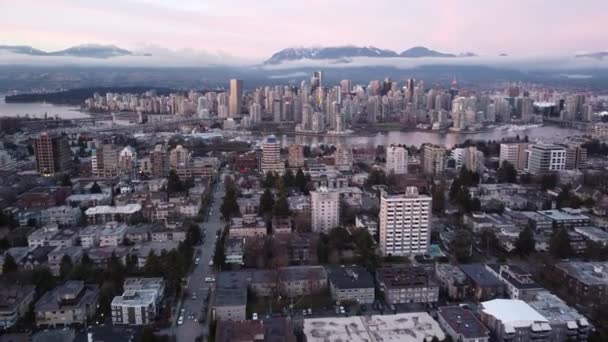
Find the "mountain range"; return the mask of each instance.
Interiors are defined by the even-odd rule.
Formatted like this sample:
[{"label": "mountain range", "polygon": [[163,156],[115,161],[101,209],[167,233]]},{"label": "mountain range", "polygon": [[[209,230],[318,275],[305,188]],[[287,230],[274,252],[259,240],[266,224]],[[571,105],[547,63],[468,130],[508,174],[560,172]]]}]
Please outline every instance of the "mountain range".
[{"label": "mountain range", "polygon": [[62,56],[79,57],[104,59],[121,56],[127,56],[136,55],[136,54],[128,50],[117,47],[113,45],[84,44],[67,48],[63,50],[53,51],[49,52],[37,49],[30,46],[20,45],[0,45],[0,51],[7,51],[18,54],[34,56]]},{"label": "mountain range", "polygon": [[372,46],[366,46],[362,47],[354,46],[340,46],[336,47],[310,47],[288,48],[275,53],[268,59],[263,64],[277,64],[288,61],[294,61],[304,59],[314,59],[318,60],[327,59],[340,59],[358,57],[400,57],[411,58],[434,57],[473,57],[477,55],[470,52],[463,53],[458,55],[449,53],[444,53],[420,46],[413,47],[400,53],[387,49],[382,49]]}]

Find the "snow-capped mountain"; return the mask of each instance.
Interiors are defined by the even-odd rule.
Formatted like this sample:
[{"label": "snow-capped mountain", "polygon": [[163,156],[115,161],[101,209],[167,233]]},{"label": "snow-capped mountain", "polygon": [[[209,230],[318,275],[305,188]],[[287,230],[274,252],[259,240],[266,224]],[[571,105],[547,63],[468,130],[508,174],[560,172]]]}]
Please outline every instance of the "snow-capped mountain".
[{"label": "snow-capped mountain", "polygon": [[339,46],[337,47],[310,47],[288,48],[280,51],[272,55],[269,59],[264,62],[266,64],[276,64],[287,61],[291,61],[303,59],[338,59],[356,57],[398,57],[397,53],[391,50],[378,48],[371,46],[360,47],[356,46]]},{"label": "snow-capped mountain", "polygon": [[283,62],[300,60],[305,59],[318,59],[343,60],[356,57],[401,57],[410,58],[433,57],[470,57],[477,56],[476,54],[469,52],[462,53],[458,55],[440,52],[420,46],[414,47],[404,51],[400,54],[388,49],[382,49],[371,46],[360,47],[356,46],[339,46],[337,47],[308,47],[288,48],[275,53],[270,58],[263,63],[266,64],[278,64]]},{"label": "snow-capped mountain", "polygon": [[74,46],[63,50],[48,52],[34,48],[30,46],[14,46],[0,45],[0,51],[7,51],[18,54],[34,56],[63,56],[80,57],[104,59],[121,56],[134,55],[134,52],[111,45],[84,44],[82,45]]},{"label": "snow-capped mountain", "polygon": [[605,58],[608,58],[608,51],[602,51],[600,52],[584,53],[575,55],[578,58],[591,58],[601,60]]}]

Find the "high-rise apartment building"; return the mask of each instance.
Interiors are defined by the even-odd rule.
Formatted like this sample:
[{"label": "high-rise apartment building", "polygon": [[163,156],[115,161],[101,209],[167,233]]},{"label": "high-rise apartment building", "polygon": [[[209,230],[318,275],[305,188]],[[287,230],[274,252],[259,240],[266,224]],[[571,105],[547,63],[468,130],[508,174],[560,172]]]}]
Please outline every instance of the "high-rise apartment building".
[{"label": "high-rise apartment building", "polygon": [[190,155],[188,149],[183,147],[182,145],[178,145],[170,151],[169,156],[169,165],[170,169],[184,169],[190,167]]},{"label": "high-rise apartment building", "polygon": [[45,132],[33,140],[34,155],[35,154],[38,172],[43,176],[53,176],[62,172],[68,171],[71,161],[71,153],[66,136],[51,136]]},{"label": "high-rise apartment building", "polygon": [[268,172],[275,172],[279,174],[283,173],[285,169],[285,165],[283,160],[281,160],[280,153],[281,148],[279,140],[273,135],[271,135],[264,139],[262,146],[262,151],[260,167],[260,171],[264,174]]},{"label": "high-rise apartment building", "polygon": [[334,163],[337,169],[347,171],[352,169],[353,161],[353,154],[351,146],[343,146],[341,145],[336,148],[334,155]]},{"label": "high-rise apartment building", "polygon": [[95,177],[99,177],[106,178],[116,177],[119,173],[119,160],[118,156],[119,150],[112,144],[99,144],[92,152],[91,162],[92,172]]},{"label": "high-rise apartment building", "polygon": [[483,152],[479,151],[476,146],[471,146],[467,147],[461,148],[456,148],[451,151],[452,158],[454,159],[456,168],[459,169],[465,167],[469,170],[476,171],[482,166],[484,157]]},{"label": "high-rise apartment building", "polygon": [[294,145],[290,145],[288,148],[288,164],[290,168],[299,168],[304,167],[305,162],[303,149],[304,151],[303,145],[295,144]]},{"label": "high-rise apartment building", "polygon": [[339,192],[331,190],[326,187],[320,187],[319,189],[310,192],[311,208],[311,226],[313,232],[327,232],[339,225],[340,209],[340,196]]},{"label": "high-rise apartment building", "polygon": [[499,157],[501,165],[503,161],[507,161],[513,165],[519,172],[527,168],[528,155],[527,154],[528,147],[528,143],[524,142],[518,142],[514,143],[500,143],[500,153]]},{"label": "high-rise apartment building", "polygon": [[154,149],[150,151],[149,156],[149,166],[150,172],[153,177],[166,177],[169,171],[169,165],[168,160],[167,149],[166,145],[161,144],[157,144]]},{"label": "high-rise apartment building", "polygon": [[539,143],[530,146],[528,150],[528,171],[533,174],[545,172],[560,171],[565,169],[566,161],[566,148],[559,145]]},{"label": "high-rise apartment building", "polygon": [[585,167],[587,162],[587,148],[582,147],[580,143],[575,143],[567,145],[566,154],[565,169],[570,170],[576,170],[581,169]]},{"label": "high-rise apartment building", "polygon": [[445,171],[446,148],[441,146],[428,144],[424,144],[422,152],[422,163],[423,171],[428,174],[439,174]]},{"label": "high-rise apartment building", "polygon": [[229,110],[229,117],[235,117],[241,115],[241,104],[243,96],[243,81],[236,79],[230,79],[230,87]]},{"label": "high-rise apartment building", "polygon": [[403,146],[399,146],[391,145],[386,150],[386,173],[389,174],[393,173],[397,175],[400,174],[407,174],[408,163],[407,159],[408,155],[407,149]]},{"label": "high-rise apartment building", "polygon": [[431,204],[432,200],[430,196],[419,194],[417,187],[407,187],[405,194],[390,194],[384,191],[381,195],[379,218],[379,241],[382,254],[387,255],[404,256],[417,255],[426,253],[429,246],[431,230],[430,228],[431,208]]},{"label": "high-rise apartment building", "polygon": [[133,147],[129,146],[125,146],[119,153],[118,166],[119,164],[119,172],[124,175],[128,175],[133,178],[136,177],[138,164],[137,159],[137,153]]}]

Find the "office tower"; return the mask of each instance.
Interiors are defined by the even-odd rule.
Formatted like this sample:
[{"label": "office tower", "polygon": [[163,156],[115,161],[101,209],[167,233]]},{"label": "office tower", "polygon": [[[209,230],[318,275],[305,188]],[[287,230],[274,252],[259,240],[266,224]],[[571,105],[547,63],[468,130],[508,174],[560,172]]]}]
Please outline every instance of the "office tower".
[{"label": "office tower", "polygon": [[311,128],[311,132],[316,133],[321,133],[325,131],[325,125],[324,116],[322,113],[318,112],[314,112],[312,116]]},{"label": "office tower", "polygon": [[304,150],[303,146],[298,144],[293,144],[295,145],[290,145],[288,148],[288,166],[291,168],[299,168],[304,167],[305,162],[303,149]]},{"label": "office tower", "polygon": [[528,143],[524,142],[520,142],[516,143],[500,143],[500,153],[499,158],[501,165],[503,161],[507,161],[514,166],[516,170],[521,171],[527,168],[528,157],[527,153],[528,147]]},{"label": "office tower", "polygon": [[129,146],[125,146],[119,153],[118,166],[119,164],[119,173],[123,175],[127,175],[132,178],[136,177],[137,171],[137,153],[133,147]]},{"label": "office tower", "polygon": [[71,152],[69,148],[68,142],[66,137],[61,135],[55,136],[50,136],[48,133],[44,132],[34,139],[33,144],[34,153],[36,158],[37,168],[38,172],[43,176],[53,176],[59,173],[69,171],[71,160]]},{"label": "office tower", "polygon": [[340,83],[341,92],[344,93],[349,93],[352,87],[351,86],[351,81],[347,79],[343,80]]},{"label": "office tower", "polygon": [[326,187],[320,187],[319,189],[310,192],[311,204],[311,226],[313,232],[327,232],[339,225],[340,209],[340,205],[339,192],[330,190]]},{"label": "office tower", "polygon": [[417,187],[407,187],[405,194],[389,194],[386,192],[382,192],[381,197],[379,217],[380,226],[379,231],[379,238],[380,248],[383,255],[407,256],[425,254],[429,246],[431,229],[430,228],[431,204],[432,200],[430,196],[419,194]]},{"label": "office tower", "polygon": [[565,170],[577,170],[581,169],[585,167],[587,162],[587,148],[582,147],[580,143],[575,143],[567,145],[566,153]]},{"label": "office tower", "polygon": [[337,169],[347,171],[352,169],[353,157],[352,149],[348,144],[347,146],[339,145],[334,153],[334,163]]},{"label": "office tower", "polygon": [[150,151],[149,156],[149,166],[150,172],[153,177],[157,177],[161,178],[167,176],[169,169],[168,157],[167,153],[167,149],[166,145],[161,144],[157,144],[154,149]]},{"label": "office tower", "polygon": [[190,155],[188,149],[183,147],[182,145],[178,145],[170,151],[169,156],[169,165],[170,169],[184,169],[190,167]]},{"label": "office tower", "polygon": [[386,170],[387,174],[407,174],[408,163],[407,158],[408,154],[407,150],[404,146],[400,146],[390,145],[386,150]]},{"label": "office tower", "polygon": [[251,119],[251,123],[255,124],[261,122],[262,110],[261,105],[258,103],[254,103],[250,106],[249,110],[249,114]]},{"label": "office tower", "polygon": [[521,120],[524,122],[529,122],[533,121],[534,115],[534,110],[533,101],[532,99],[528,97],[524,97],[521,102]]},{"label": "office tower", "polygon": [[238,117],[241,112],[241,105],[243,94],[243,80],[231,79],[230,82],[230,93],[229,116],[232,117]]},{"label": "office tower", "polygon": [[447,150],[441,146],[428,144],[424,144],[422,152],[422,161],[423,171],[428,174],[439,174],[445,172],[445,159]]},{"label": "office tower", "polygon": [[413,102],[415,83],[415,79],[408,79],[406,83],[406,85],[408,97],[409,102]]},{"label": "office tower", "polygon": [[314,71],[311,78],[311,85],[313,89],[323,87],[323,78],[322,71]]},{"label": "office tower", "polygon": [[280,99],[275,99],[272,104],[272,107],[273,121],[279,123],[277,122],[281,122],[282,114],[282,104]]},{"label": "office tower", "polygon": [[95,177],[99,177],[106,178],[115,177],[119,174],[118,156],[119,150],[112,144],[99,144],[97,148],[92,151],[92,156],[91,160],[92,172]]},{"label": "office tower", "polygon": [[528,171],[533,174],[545,172],[564,170],[566,161],[566,148],[558,145],[540,143],[538,144],[530,145],[528,151]]},{"label": "office tower", "polygon": [[280,153],[280,149],[281,149],[279,140],[272,134],[264,139],[262,146],[260,170],[264,175],[268,172],[275,172],[279,174],[283,173],[285,169],[285,165],[283,160],[281,160]]}]

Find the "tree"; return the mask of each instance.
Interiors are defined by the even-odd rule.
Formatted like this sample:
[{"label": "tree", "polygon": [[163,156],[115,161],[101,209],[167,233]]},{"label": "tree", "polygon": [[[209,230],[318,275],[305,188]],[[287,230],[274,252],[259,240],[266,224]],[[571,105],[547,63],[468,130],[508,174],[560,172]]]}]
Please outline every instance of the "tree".
[{"label": "tree", "polygon": [[497,173],[498,182],[501,183],[516,183],[517,179],[517,171],[515,168],[513,164],[506,160],[504,160],[498,170]]},{"label": "tree", "polygon": [[285,187],[290,187],[295,185],[295,177],[291,169],[287,169],[283,176],[283,183]]},{"label": "tree", "polygon": [[265,178],[263,182],[263,187],[268,188],[270,188],[274,186],[276,181],[276,176],[274,172],[270,171],[268,171],[265,176]]},{"label": "tree", "polygon": [[95,180],[94,182],[90,189],[90,193],[95,194],[102,193],[102,189],[101,188]]},{"label": "tree", "polygon": [[450,246],[450,250],[457,259],[458,261],[463,262],[468,260],[472,256],[472,252],[473,238],[471,231],[464,228],[460,228],[456,230],[454,238],[451,242]]},{"label": "tree", "polygon": [[150,277],[154,277],[162,275],[162,266],[158,256],[151,250],[148,255],[146,259],[146,262],[144,266],[143,271],[145,275]]},{"label": "tree", "polygon": [[175,170],[171,169],[169,173],[167,179],[167,192],[169,193],[183,192],[185,189],[184,185],[177,174]]},{"label": "tree", "polygon": [[526,226],[520,233],[515,243],[516,250],[518,254],[523,255],[528,255],[535,251],[535,242],[533,230],[530,226]]},{"label": "tree", "polygon": [[191,224],[188,229],[186,241],[188,245],[193,246],[199,243],[200,242],[202,237],[201,234],[199,226],[195,224]]},{"label": "tree", "polygon": [[290,210],[285,191],[282,191],[279,196],[279,197],[274,206],[273,211],[274,216],[281,217],[288,217],[290,214]]},{"label": "tree", "polygon": [[294,185],[299,188],[301,192],[306,193],[307,193],[307,180],[301,168],[300,167],[296,173]]},{"label": "tree", "polygon": [[270,189],[267,188],[264,192],[260,198],[259,210],[260,214],[264,216],[268,214],[272,213],[273,209],[275,203],[274,198],[270,190]]},{"label": "tree", "polygon": [[30,283],[36,286],[36,292],[38,297],[54,288],[56,285],[56,279],[47,267],[43,267],[34,269],[30,276]]},{"label": "tree", "polygon": [[443,181],[438,184],[434,184],[432,191],[432,209],[434,214],[440,215],[444,212],[445,206],[445,184]]},{"label": "tree", "polygon": [[565,227],[561,227],[555,230],[550,242],[549,251],[554,256],[563,259],[567,258],[573,255],[574,253],[571,246],[569,237],[568,232]]},{"label": "tree", "polygon": [[71,259],[68,255],[64,255],[61,260],[60,269],[60,278],[63,279],[67,279],[71,272],[73,268],[72,260]]},{"label": "tree", "polygon": [[220,211],[223,217],[227,220],[234,216],[237,216],[240,212],[237,200],[236,191],[233,186],[226,186],[226,190],[225,195],[223,199],[223,202],[220,208]]},{"label": "tree", "polygon": [[541,190],[545,191],[549,189],[555,188],[559,182],[559,177],[557,173],[547,173],[549,174],[544,174],[542,175],[540,180]]},{"label": "tree", "polygon": [[2,270],[3,274],[8,274],[13,272],[17,270],[18,266],[13,257],[8,251],[5,255]]},{"label": "tree", "polygon": [[386,185],[387,183],[386,175],[385,174],[382,170],[375,169],[371,171],[367,180],[367,184],[368,186],[379,185]]},{"label": "tree", "polygon": [[71,179],[69,174],[64,174],[61,180],[61,186],[67,186],[71,187],[72,185]]}]

